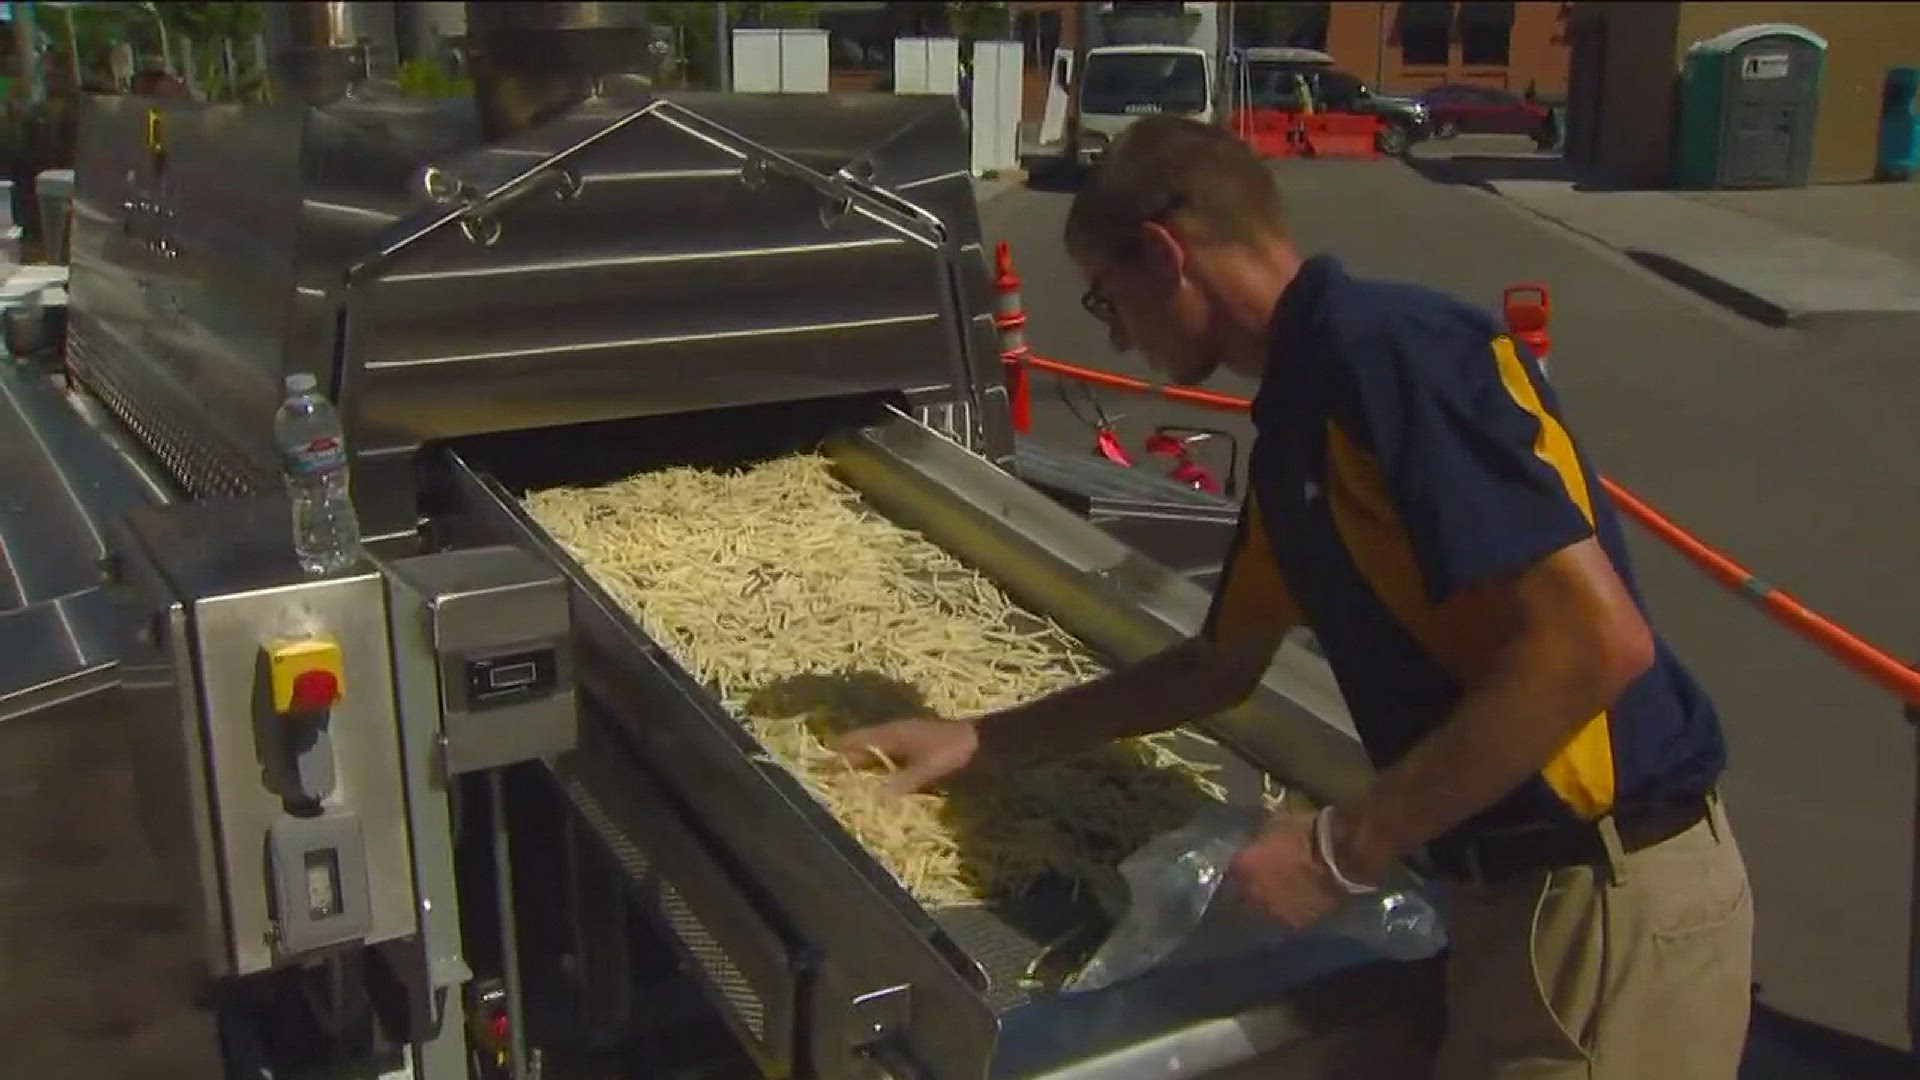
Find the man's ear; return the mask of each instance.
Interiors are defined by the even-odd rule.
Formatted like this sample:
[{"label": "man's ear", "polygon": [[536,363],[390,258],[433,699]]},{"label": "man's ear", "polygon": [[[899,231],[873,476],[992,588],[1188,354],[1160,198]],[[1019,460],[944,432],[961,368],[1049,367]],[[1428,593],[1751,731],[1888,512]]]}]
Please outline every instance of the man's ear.
[{"label": "man's ear", "polygon": [[1179,235],[1160,222],[1147,222],[1140,225],[1141,255],[1142,265],[1166,276],[1171,283],[1185,278],[1187,255],[1184,242]]}]

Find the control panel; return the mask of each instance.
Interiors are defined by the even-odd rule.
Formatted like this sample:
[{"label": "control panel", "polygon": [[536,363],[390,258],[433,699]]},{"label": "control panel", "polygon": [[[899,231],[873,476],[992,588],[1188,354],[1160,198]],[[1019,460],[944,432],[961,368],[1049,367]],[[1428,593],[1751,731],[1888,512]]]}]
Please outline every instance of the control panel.
[{"label": "control panel", "polygon": [[234,977],[281,969],[338,947],[396,944],[417,936],[418,918],[385,586],[372,570],[319,579],[305,576],[292,555],[285,498],[264,497],[181,504],[135,511],[116,532],[130,617],[128,708],[141,750],[136,768],[146,827],[166,862],[192,871],[180,884],[204,936],[208,975]]},{"label": "control panel", "polygon": [[438,553],[399,560],[387,566],[396,620],[409,609],[418,610],[429,656],[398,658],[404,682],[412,665],[430,665],[439,691],[445,770],[455,775],[506,766],[568,751],[577,743],[578,722],[573,682],[569,595],[564,577],[537,556],[508,545]]},{"label": "control panel", "polygon": [[279,948],[285,953],[301,954],[344,943],[363,940],[371,929],[367,858],[358,815],[347,809],[310,816],[286,816],[275,822],[268,831],[274,910]]}]

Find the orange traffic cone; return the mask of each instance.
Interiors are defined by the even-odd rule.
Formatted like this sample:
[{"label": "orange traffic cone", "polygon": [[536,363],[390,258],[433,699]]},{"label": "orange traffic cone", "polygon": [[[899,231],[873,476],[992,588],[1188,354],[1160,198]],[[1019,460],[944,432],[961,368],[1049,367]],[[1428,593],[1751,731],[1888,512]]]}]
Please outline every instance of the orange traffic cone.
[{"label": "orange traffic cone", "polygon": [[1526,345],[1545,375],[1549,371],[1548,357],[1550,349],[1550,294],[1544,285],[1529,283],[1509,285],[1502,293],[1503,318],[1510,333]]},{"label": "orange traffic cone", "polygon": [[994,323],[998,333],[1012,425],[1015,433],[1026,434],[1031,430],[1031,412],[1028,361],[1031,354],[1024,335],[1026,319],[1020,294],[1020,280],[1014,269],[1009,246],[1004,240],[996,246],[994,287],[996,294]]}]

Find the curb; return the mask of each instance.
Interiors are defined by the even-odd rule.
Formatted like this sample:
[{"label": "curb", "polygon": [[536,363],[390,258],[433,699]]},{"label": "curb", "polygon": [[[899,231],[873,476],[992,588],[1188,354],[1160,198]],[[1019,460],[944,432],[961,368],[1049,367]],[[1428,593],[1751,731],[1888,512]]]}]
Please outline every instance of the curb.
[{"label": "curb", "polygon": [[1028,185],[1029,173],[1024,168],[1016,168],[997,170],[992,177],[975,176],[971,177],[977,205],[984,205],[1014,191],[1023,189]]},{"label": "curb", "polygon": [[1666,255],[1638,249],[1612,247],[1637,265],[1726,309],[1769,327],[1788,328],[1807,325],[1806,320],[1810,314],[1789,309],[1739,286]]},{"label": "curb", "polygon": [[1492,184],[1471,184],[1535,218],[1590,241],[1626,258],[1641,268],[1726,310],[1771,328],[1799,328],[1815,324],[1821,317],[1841,313],[1804,313],[1785,308],[1756,294],[1666,256],[1638,249],[1621,247],[1602,236],[1572,224],[1522,200],[1509,197]]},{"label": "curb", "polygon": [[1649,271],[1733,312],[1772,328],[1781,329],[1828,329],[1863,326],[1883,321],[1902,321],[1920,318],[1920,311],[1886,308],[1839,308],[1799,309],[1787,307],[1726,280],[1665,255],[1634,249],[1616,249]]},{"label": "curb", "polygon": [[1799,309],[1786,306],[1670,256],[1620,245],[1517,198],[1508,197],[1494,185],[1467,180],[1463,185],[1485,191],[1510,206],[1625,257],[1644,270],[1734,314],[1773,329],[1825,329],[1920,318],[1920,312],[1885,308],[1835,309]]}]

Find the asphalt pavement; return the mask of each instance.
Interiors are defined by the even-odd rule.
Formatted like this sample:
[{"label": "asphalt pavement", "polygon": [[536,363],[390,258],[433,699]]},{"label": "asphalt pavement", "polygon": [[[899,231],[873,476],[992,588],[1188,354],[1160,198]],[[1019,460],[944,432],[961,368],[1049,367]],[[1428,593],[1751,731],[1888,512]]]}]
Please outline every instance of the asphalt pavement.
[{"label": "asphalt pavement", "polygon": [[[1306,252],[1333,251],[1356,273],[1426,283],[1494,307],[1507,284],[1543,283],[1552,295],[1552,368],[1577,438],[1603,471],[1686,528],[1850,629],[1905,656],[1920,655],[1920,455],[1912,418],[1920,414],[1920,368],[1911,357],[1920,319],[1824,329],[1769,329],[1720,308],[1599,245],[1472,186],[1427,179],[1398,162],[1300,161],[1277,166],[1297,242]],[[1908,1047],[1906,1003],[1915,801],[1915,735],[1895,701],[1707,579],[1656,540],[1635,530],[1635,560],[1658,627],[1717,698],[1733,747],[1728,801],[1751,868],[1759,914],[1756,966],[1768,1031],[1787,1031],[1800,1046],[1831,1039],[1842,1051]],[[1079,307],[1082,285],[1058,241],[1071,192],[1027,187],[996,196],[981,207],[988,240],[1010,242],[1024,286],[1029,340],[1037,354],[1150,378],[1137,357],[1115,355],[1099,325]],[[1156,423],[1213,422],[1248,437],[1242,420],[1102,392],[1131,447]],[[1088,447],[1093,437],[1039,380],[1035,388],[1036,438],[1062,447]],[[1225,376],[1214,389],[1247,395],[1253,387]],[[1872,1064],[1851,1064],[1832,1075],[1875,1076]],[[1812,1078],[1819,1070],[1788,1067],[1781,1074]]]}]

